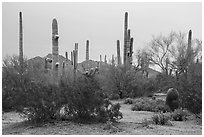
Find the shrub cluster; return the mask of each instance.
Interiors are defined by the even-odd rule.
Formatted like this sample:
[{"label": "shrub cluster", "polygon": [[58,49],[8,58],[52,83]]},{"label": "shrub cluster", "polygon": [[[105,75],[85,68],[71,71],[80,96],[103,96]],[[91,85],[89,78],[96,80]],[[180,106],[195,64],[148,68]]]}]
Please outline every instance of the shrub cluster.
[{"label": "shrub cluster", "polygon": [[[12,109],[24,114],[27,119],[33,122],[41,122],[59,119],[68,120],[72,120],[80,122],[99,122],[114,121],[118,120],[122,118],[122,113],[118,110],[120,110],[120,104],[113,104],[105,97],[107,97],[101,88],[96,78],[87,78],[82,76],[77,78],[76,82],[67,82],[68,77],[61,78],[58,85],[51,83],[48,80],[52,78],[43,70],[41,71],[33,71],[31,67],[25,67],[23,73],[20,73],[18,69],[19,67],[18,58],[14,58],[16,59],[5,61],[3,68],[3,86],[2,84],[3,95],[2,99],[3,105],[3,110]],[[33,77],[37,75],[41,78]],[[18,63],[12,63],[13,60]],[[43,80],[40,79],[43,78]]]},{"label": "shrub cluster", "polygon": [[159,125],[173,125],[170,123],[170,119],[171,117],[167,114],[163,113],[159,113],[154,115],[153,114],[152,120],[154,124]]},{"label": "shrub cluster", "polygon": [[124,102],[124,104],[133,104],[133,99],[130,98],[126,98]]},{"label": "shrub cluster", "polygon": [[177,109],[171,114],[172,120],[177,121],[183,121],[187,120],[188,113],[184,110],[180,109]]},{"label": "shrub cluster", "polygon": [[168,112],[170,111],[168,106],[165,105],[165,101],[159,99],[155,100],[154,100],[150,98],[139,98],[135,100],[133,105],[131,109],[133,111],[144,111],[159,112]]}]

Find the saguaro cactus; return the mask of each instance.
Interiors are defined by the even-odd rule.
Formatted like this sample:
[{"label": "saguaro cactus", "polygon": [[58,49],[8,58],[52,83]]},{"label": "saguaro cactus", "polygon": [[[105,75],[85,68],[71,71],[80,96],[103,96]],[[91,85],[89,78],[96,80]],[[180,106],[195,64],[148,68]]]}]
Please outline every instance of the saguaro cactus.
[{"label": "saguaro cactus", "polygon": [[76,76],[77,64],[77,60],[78,56],[77,58],[78,53],[77,55],[77,50],[73,50],[73,62],[74,70],[73,68],[74,74],[73,72],[74,76],[74,83],[76,80]]},{"label": "saguaro cactus", "polygon": [[127,47],[126,60],[130,61],[129,60],[130,54],[130,40],[131,38],[130,33],[130,29],[128,29],[127,42]]},{"label": "saguaro cactus", "polygon": [[188,39],[188,47],[191,47],[192,36],[192,32],[193,31],[189,30]]},{"label": "saguaro cactus", "polygon": [[121,41],[117,40],[117,59],[119,67],[121,64],[120,49],[120,42]]},{"label": "saguaro cactus", "polygon": [[114,65],[115,64],[114,55],[112,55],[112,65]]},{"label": "saguaro cactus", "polygon": [[89,59],[89,40],[87,40],[86,43],[86,61],[90,60]]},{"label": "saguaro cactus", "polygon": [[124,64],[126,64],[126,58],[127,54],[126,56],[127,52],[127,44],[128,38],[127,40],[128,32],[127,33],[128,25],[128,12],[125,12],[125,16],[124,25],[124,58],[123,56],[124,60],[123,58]]},{"label": "saguaro cactus", "polygon": [[135,39],[131,38],[130,41],[130,64],[132,64],[132,60],[133,50],[133,40]]},{"label": "saguaro cactus", "polygon": [[73,65],[73,52],[71,52],[71,65]]},{"label": "saguaro cactus", "polygon": [[59,63],[58,59],[59,55],[58,50],[58,41],[59,37],[58,32],[58,27],[57,20],[54,18],[52,22],[52,71],[54,83],[55,81],[58,85],[58,71]]},{"label": "saguaro cactus", "polygon": [[190,61],[193,60],[192,53],[192,46],[191,48],[192,42],[192,32],[193,31],[189,30],[188,37],[188,45],[187,50],[186,59]]},{"label": "saguaro cactus", "polygon": [[105,58],[104,61],[106,65],[107,63],[107,59],[105,54]]},{"label": "saguaro cactus", "polygon": [[68,53],[66,51],[65,54],[66,62],[68,59]]},{"label": "saguaro cactus", "polygon": [[22,17],[22,12],[19,12],[19,59],[21,71],[22,74],[23,71],[23,32]]}]

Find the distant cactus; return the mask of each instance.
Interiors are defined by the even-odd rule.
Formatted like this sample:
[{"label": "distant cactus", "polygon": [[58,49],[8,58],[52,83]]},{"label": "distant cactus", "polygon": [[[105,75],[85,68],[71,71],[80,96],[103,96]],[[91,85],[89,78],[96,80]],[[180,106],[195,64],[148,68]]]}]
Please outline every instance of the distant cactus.
[{"label": "distant cactus", "polygon": [[107,63],[107,59],[105,54],[105,58],[104,61],[106,65]]},{"label": "distant cactus", "polygon": [[117,56],[118,66],[122,65],[121,64],[120,49],[120,42],[121,41],[117,40]]},{"label": "distant cactus", "polygon": [[19,60],[21,69],[21,73],[23,73],[23,32],[22,17],[22,12],[20,12],[19,15]]},{"label": "distant cactus", "polygon": [[89,58],[89,40],[87,40],[86,43],[86,59],[88,62]]},{"label": "distant cactus", "polygon": [[177,90],[172,88],[170,88],[167,93],[166,100],[166,106],[167,104],[172,111],[173,111],[179,107],[179,94]]},{"label": "distant cactus", "polygon": [[74,70],[73,68],[74,74],[74,83],[76,80],[76,73],[78,61],[78,43],[75,43],[75,50],[73,50],[73,64]]},{"label": "distant cactus", "polygon": [[53,19],[52,24],[52,72],[53,82],[57,84],[58,84],[58,72],[59,62],[58,43],[59,36],[58,33],[58,27],[57,20],[55,19]]},{"label": "distant cactus", "polygon": [[124,25],[124,54],[123,61],[125,65],[126,63],[127,50],[127,46],[128,38],[127,40],[128,34],[127,30],[128,28],[128,12],[125,12],[125,16]]}]

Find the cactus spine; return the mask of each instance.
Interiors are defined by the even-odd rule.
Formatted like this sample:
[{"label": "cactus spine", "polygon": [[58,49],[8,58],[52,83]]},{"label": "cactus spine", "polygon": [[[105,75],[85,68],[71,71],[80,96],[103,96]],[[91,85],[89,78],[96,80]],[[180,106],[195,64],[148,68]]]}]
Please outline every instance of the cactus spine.
[{"label": "cactus spine", "polygon": [[52,22],[52,68],[53,82],[58,84],[58,71],[59,63],[58,59],[59,55],[58,50],[58,38],[59,40],[58,31],[58,27],[57,20],[54,18]]},{"label": "cactus spine", "polygon": [[22,17],[22,12],[19,12],[19,60],[21,71],[22,74],[23,72],[23,32]]},{"label": "cactus spine", "polygon": [[127,44],[128,38],[127,40],[128,32],[127,33],[128,25],[128,12],[125,12],[125,16],[124,25],[124,54],[123,61],[125,66],[126,62],[127,50]]},{"label": "cactus spine", "polygon": [[86,61],[90,60],[89,59],[89,40],[87,40],[86,43]]},{"label": "cactus spine", "polygon": [[120,49],[120,42],[121,41],[117,40],[117,56],[118,66],[122,65],[121,64]]}]

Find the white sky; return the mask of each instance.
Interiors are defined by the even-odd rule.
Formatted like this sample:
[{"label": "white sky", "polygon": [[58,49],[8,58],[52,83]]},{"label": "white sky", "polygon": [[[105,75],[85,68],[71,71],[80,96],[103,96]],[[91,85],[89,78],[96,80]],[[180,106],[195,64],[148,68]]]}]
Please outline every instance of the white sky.
[{"label": "white sky", "polygon": [[120,2],[106,3],[92,3],[88,2],[82,3],[81,2],[75,3],[66,2],[68,3],[24,3],[4,3],[2,5],[2,56],[18,54],[19,16],[19,12],[23,11],[24,45],[24,55],[29,58],[37,56],[43,57],[49,53],[51,53],[52,48],[51,29],[52,20],[55,16],[59,26],[59,53],[65,57],[65,51],[67,51],[70,59],[70,53],[74,48],[74,43],[79,43],[79,62],[84,61],[85,59],[85,46],[87,38],[90,42],[90,59],[95,60],[99,60],[99,56],[101,53],[103,60],[105,53],[110,60],[113,53],[116,57],[116,41],[120,39],[121,51],[121,57],[123,54],[123,46],[124,40],[123,36],[124,32],[124,15],[126,11],[129,13],[129,27],[131,30],[131,34],[134,39],[134,53],[138,49],[143,47],[152,39],[152,35],[156,35],[162,34],[166,35],[172,31],[181,31],[187,33],[189,29],[192,29],[194,38],[202,39],[202,3],[180,3],[176,2],[172,3],[139,3],[133,2],[124,3]]}]

